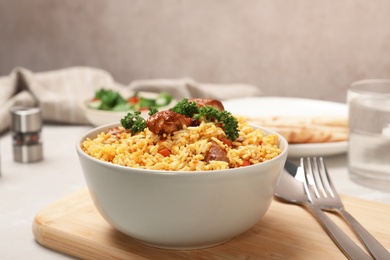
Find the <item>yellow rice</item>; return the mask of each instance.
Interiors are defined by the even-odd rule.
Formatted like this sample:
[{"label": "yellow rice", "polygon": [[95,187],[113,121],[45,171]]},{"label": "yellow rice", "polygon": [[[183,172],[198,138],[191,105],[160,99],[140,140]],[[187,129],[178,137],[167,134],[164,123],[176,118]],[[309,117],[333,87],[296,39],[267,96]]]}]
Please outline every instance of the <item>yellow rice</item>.
[{"label": "yellow rice", "polygon": [[[142,132],[133,135],[119,126],[120,134],[115,134],[102,132],[93,139],[88,138],[82,144],[82,148],[87,154],[100,160],[124,166],[147,169],[173,171],[194,171],[217,170],[233,168],[242,166],[244,161],[248,161],[252,164],[260,163],[272,159],[280,154],[281,150],[278,146],[278,137],[275,133],[266,135],[263,131],[252,127],[242,118],[238,118],[239,136],[230,148],[219,139],[226,136],[222,129],[213,123],[201,122],[200,126],[192,127],[186,127],[170,135],[158,135],[153,133],[147,128]],[[223,161],[215,161],[205,162],[205,158],[211,145],[211,141],[214,141],[226,151],[230,164]],[[171,154],[165,157],[159,153],[160,149],[168,148]]]}]

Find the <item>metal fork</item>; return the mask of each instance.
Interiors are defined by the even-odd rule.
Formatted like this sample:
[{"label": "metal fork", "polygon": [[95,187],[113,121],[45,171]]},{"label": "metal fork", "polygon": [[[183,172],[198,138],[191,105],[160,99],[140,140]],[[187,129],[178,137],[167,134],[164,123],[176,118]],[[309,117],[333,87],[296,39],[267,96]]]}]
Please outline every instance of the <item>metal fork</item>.
[{"label": "metal fork", "polygon": [[323,157],[315,158],[301,158],[301,165],[305,170],[306,185],[308,183],[312,188],[307,187],[308,196],[310,196],[313,204],[324,210],[335,212],[342,216],[352,228],[370,254],[375,259],[390,259],[390,254],[367,230],[351,215],[345,210],[342,202],[330,178]]}]

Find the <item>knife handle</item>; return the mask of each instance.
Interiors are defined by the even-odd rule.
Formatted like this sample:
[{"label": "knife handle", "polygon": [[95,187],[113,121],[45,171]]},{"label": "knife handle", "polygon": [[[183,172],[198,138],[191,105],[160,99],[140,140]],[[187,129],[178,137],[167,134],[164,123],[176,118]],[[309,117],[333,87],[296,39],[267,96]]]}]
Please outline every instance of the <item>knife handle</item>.
[{"label": "knife handle", "polygon": [[343,209],[339,209],[338,211],[347,221],[350,225],[371,254],[374,258],[379,260],[390,259],[390,254],[369,232],[351,215],[346,211]]},{"label": "knife handle", "polygon": [[333,240],[334,242],[340,249],[348,259],[357,259],[361,260],[366,259],[373,259],[369,255],[364,252],[359,246],[340,229],[322,210],[318,207],[308,203],[308,207],[316,217],[328,234]]}]

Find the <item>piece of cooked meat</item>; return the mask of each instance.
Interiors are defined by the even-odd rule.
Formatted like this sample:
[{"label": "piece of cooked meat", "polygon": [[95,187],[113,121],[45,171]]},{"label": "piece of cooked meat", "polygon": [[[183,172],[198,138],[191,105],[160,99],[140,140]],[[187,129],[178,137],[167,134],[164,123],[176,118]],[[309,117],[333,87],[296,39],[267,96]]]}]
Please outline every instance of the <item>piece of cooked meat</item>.
[{"label": "piece of cooked meat", "polygon": [[119,127],[114,127],[109,129],[108,129],[107,133],[109,133],[113,135],[117,135],[122,133],[126,131]]},{"label": "piece of cooked meat", "polygon": [[228,163],[230,163],[225,150],[220,147],[216,142],[212,141],[211,142],[211,146],[205,158],[205,160],[208,164],[211,161],[224,161]]},{"label": "piece of cooked meat", "polygon": [[152,132],[158,134],[164,134],[162,133],[170,134],[183,128],[183,125],[189,126],[193,123],[192,119],[185,116],[177,113],[170,110],[164,110],[166,111],[161,111],[156,113],[148,118],[146,121],[146,125],[149,129]]},{"label": "piece of cooked meat", "polygon": [[198,107],[200,108],[206,106],[210,106],[215,108],[219,110],[219,111],[223,111],[224,109],[224,107],[221,101],[213,99],[208,99],[196,98],[192,98],[194,99],[189,99],[188,102],[195,102]]}]

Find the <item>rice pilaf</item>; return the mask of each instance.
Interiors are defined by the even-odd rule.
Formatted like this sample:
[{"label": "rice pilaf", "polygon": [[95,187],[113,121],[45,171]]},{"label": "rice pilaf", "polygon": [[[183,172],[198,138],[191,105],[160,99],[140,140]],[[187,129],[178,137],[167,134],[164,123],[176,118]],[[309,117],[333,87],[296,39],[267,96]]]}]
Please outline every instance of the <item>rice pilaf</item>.
[{"label": "rice pilaf", "polygon": [[[123,166],[155,170],[178,171],[200,171],[219,170],[240,167],[246,165],[249,165],[244,163],[257,164],[272,159],[280,154],[281,150],[278,146],[278,135],[274,134],[265,134],[261,129],[255,129],[247,123],[245,119],[236,116],[238,123],[239,137],[228,146],[224,141],[225,135],[224,130],[213,123],[201,122],[199,126],[192,126],[186,127],[169,135],[160,135],[153,133],[147,128],[140,132],[133,135],[121,126],[119,126],[113,131],[101,132],[95,139],[88,138],[81,144],[82,148],[87,154],[100,160]],[[226,151],[229,162],[212,160],[208,162],[205,161],[205,157],[210,147],[213,141]],[[164,149],[168,149],[170,154],[165,156],[158,152]]]}]

